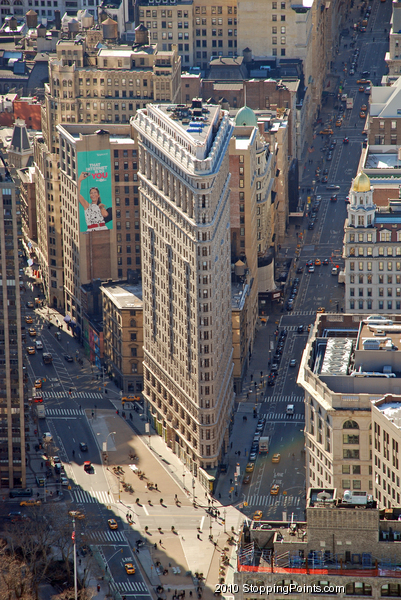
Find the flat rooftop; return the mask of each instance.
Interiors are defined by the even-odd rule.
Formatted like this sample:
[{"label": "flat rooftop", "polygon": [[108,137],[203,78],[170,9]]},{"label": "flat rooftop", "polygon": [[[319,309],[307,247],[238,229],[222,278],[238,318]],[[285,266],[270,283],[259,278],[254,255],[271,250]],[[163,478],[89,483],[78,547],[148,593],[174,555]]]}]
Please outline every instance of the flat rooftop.
[{"label": "flat rooftop", "polygon": [[376,169],[401,168],[401,162],[398,158],[397,153],[377,153],[369,152],[366,158],[365,165],[366,169],[372,168]]},{"label": "flat rooftop", "polygon": [[109,284],[103,284],[101,287],[102,290],[119,309],[143,309],[142,290],[142,283],[135,284],[123,283],[111,283]]},{"label": "flat rooftop", "polygon": [[401,396],[386,395],[383,399],[374,402],[375,407],[382,413],[399,429],[401,429]]},{"label": "flat rooftop", "polygon": [[220,107],[216,105],[205,105],[195,108],[189,106],[161,104],[156,106],[171,122],[175,129],[180,130],[191,138],[193,142],[204,145],[212,135],[216,117],[220,112]]},{"label": "flat rooftop", "polygon": [[244,285],[240,283],[231,283],[231,304],[232,310],[242,310],[244,306],[246,297],[249,293],[249,285],[247,284]]}]

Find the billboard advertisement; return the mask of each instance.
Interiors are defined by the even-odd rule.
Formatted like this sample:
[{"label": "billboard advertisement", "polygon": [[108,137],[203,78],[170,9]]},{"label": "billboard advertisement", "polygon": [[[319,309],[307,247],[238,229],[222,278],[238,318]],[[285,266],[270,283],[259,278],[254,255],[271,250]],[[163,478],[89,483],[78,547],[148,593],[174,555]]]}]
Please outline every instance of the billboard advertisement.
[{"label": "billboard advertisement", "polygon": [[101,150],[97,151],[78,152],[77,162],[78,170],[78,191],[79,213],[79,222],[80,232],[85,233],[108,230],[113,228],[112,201],[111,160],[110,150]]}]

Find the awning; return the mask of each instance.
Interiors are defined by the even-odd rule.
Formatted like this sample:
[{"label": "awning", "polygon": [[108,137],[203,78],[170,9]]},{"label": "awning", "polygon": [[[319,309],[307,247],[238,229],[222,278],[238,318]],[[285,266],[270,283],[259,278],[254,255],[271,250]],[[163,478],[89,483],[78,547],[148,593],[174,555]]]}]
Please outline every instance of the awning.
[{"label": "awning", "polygon": [[71,321],[71,317],[68,315],[66,315],[63,320],[65,321],[63,322],[69,323]]}]

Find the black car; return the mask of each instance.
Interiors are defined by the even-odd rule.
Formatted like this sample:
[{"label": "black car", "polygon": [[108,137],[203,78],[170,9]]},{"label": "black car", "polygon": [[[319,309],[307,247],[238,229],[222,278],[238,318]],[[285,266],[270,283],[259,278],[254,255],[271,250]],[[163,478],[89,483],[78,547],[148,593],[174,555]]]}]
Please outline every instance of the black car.
[{"label": "black car", "polygon": [[286,329],[283,329],[280,333],[280,337],[286,337],[288,333]]},{"label": "black car", "polygon": [[302,266],[298,266],[300,267],[297,267],[296,272],[298,274],[302,274],[304,269]]},{"label": "black car", "polygon": [[370,72],[368,71],[363,71],[362,73],[362,77],[364,78],[368,78],[370,76]]},{"label": "black car", "polygon": [[65,354],[64,357],[67,362],[73,362],[73,357],[67,354]]},{"label": "black car", "polygon": [[314,228],[314,222],[310,222],[308,225],[308,230],[313,230]]},{"label": "black car", "polygon": [[82,442],[80,444],[79,442],[79,447],[82,453],[83,452],[87,452],[88,450],[87,444]]},{"label": "black car", "polygon": [[297,331],[299,332],[297,333],[302,333],[304,330],[304,325],[299,325]]}]

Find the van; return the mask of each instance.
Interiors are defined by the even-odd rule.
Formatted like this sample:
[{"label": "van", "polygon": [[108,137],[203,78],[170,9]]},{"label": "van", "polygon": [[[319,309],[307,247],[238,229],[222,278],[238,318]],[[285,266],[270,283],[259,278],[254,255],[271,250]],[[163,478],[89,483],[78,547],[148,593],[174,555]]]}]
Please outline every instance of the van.
[{"label": "van", "polygon": [[43,344],[41,340],[35,340],[35,346],[36,350],[43,350]]},{"label": "van", "polygon": [[332,267],[331,271],[331,275],[336,276],[338,275],[338,271],[339,271],[338,267]]},{"label": "van", "polygon": [[288,406],[287,404],[286,410],[286,414],[289,415],[293,415],[294,413],[294,405],[290,404]]}]

